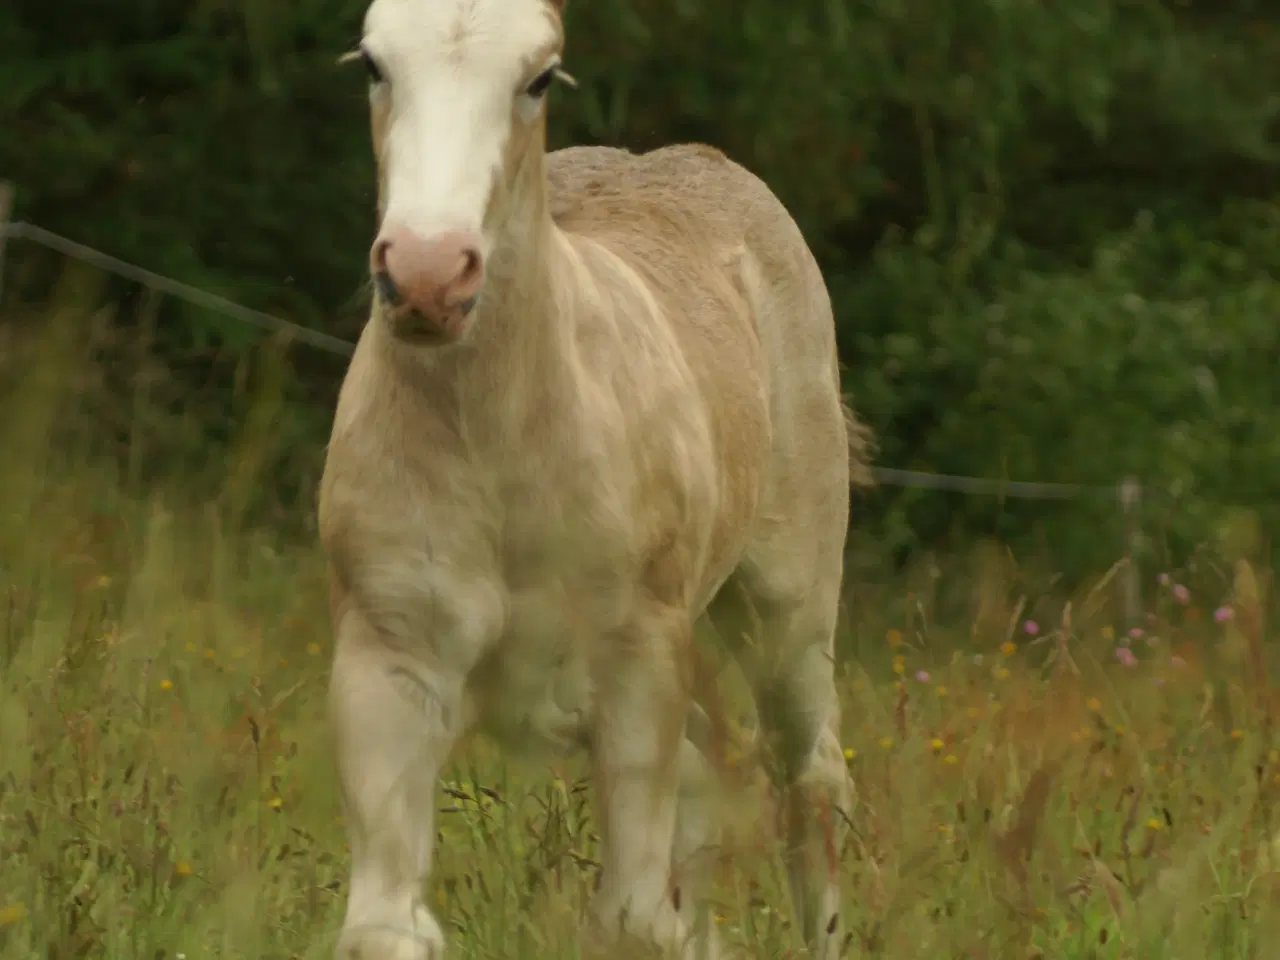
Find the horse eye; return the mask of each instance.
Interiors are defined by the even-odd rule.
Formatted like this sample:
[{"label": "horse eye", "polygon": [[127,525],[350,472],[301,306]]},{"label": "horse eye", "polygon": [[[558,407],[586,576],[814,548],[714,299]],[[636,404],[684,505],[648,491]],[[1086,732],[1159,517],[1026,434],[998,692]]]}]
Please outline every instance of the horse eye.
[{"label": "horse eye", "polygon": [[553,67],[546,70],[537,77],[529,86],[526,90],[526,94],[530,97],[536,99],[544,95],[555,78],[557,68]]},{"label": "horse eye", "polygon": [[376,84],[380,84],[384,82],[384,76],[380,68],[377,63],[367,51],[361,50],[360,55],[361,60],[369,76],[371,83]]}]

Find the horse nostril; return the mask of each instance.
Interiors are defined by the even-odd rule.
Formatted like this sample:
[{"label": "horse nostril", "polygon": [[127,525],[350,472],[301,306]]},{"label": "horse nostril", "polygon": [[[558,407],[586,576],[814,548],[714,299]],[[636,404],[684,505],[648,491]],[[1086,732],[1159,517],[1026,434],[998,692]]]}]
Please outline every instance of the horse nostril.
[{"label": "horse nostril", "polygon": [[371,269],[374,274],[381,274],[387,272],[387,263],[388,253],[391,246],[391,240],[380,240],[376,241],[371,254]]},{"label": "horse nostril", "polygon": [[465,285],[474,282],[482,270],[483,262],[480,252],[473,248],[468,248],[462,251],[463,261],[463,267],[459,277],[459,282]]},{"label": "horse nostril", "polygon": [[403,303],[403,299],[390,274],[384,270],[376,273],[374,277],[375,287],[379,296],[390,306],[398,306]]}]

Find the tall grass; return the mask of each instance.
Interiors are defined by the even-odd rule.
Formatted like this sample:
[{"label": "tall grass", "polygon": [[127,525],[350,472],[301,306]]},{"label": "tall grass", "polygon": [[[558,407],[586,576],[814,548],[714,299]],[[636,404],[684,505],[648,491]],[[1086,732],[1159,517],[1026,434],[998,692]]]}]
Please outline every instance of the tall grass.
[{"label": "tall grass", "polygon": [[[322,708],[330,641],[320,562],[313,543],[252,525],[250,505],[277,438],[280,393],[269,386],[225,447],[201,459],[189,415],[154,416],[155,392],[105,373],[92,336],[95,291],[78,278],[4,342],[0,459],[0,958],[327,958],[341,920],[347,859]],[[859,796],[844,856],[850,955],[895,958],[1236,958],[1272,956],[1280,927],[1280,842],[1273,818],[1280,795],[1280,749],[1267,670],[1267,578],[1249,563],[1258,538],[1233,537],[1148,585],[1149,615],[1138,625],[1117,622],[1108,577],[1068,593],[987,545],[955,564],[931,560],[899,579],[851,583],[842,669],[847,757]],[[458,957],[574,958],[599,856],[581,765],[513,766],[482,741],[460,752],[440,793],[442,843],[428,893]],[[778,861],[770,794],[748,758],[731,758],[749,786],[724,807],[731,829],[712,897],[724,937],[747,957],[801,956]]]}]

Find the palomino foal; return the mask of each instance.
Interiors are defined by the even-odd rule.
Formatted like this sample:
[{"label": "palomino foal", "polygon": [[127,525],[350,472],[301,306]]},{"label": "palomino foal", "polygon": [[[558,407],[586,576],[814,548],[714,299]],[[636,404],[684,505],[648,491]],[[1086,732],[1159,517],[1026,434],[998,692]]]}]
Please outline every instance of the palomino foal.
[{"label": "palomino foal", "polygon": [[775,781],[782,792],[790,883],[805,937],[818,958],[839,953],[837,853],[851,791],[837,735],[839,711],[832,660],[851,478],[863,435],[840,399],[831,307],[821,274],[794,221],[764,183],[711,148],[687,145],[640,155],[609,149],[544,150],[546,90],[562,74],[560,0],[372,0],[358,52],[370,74],[373,139],[378,166],[380,226],[370,254],[376,299],[340,393],[321,491],[319,528],[330,571],[335,648],[330,703],[353,861],[347,914],[337,954],[345,960],[423,960],[443,954],[443,934],[421,897],[433,856],[435,782],[456,741],[481,728],[514,750],[586,748],[595,772],[603,870],[591,913],[606,937],[625,935],[684,957],[717,948],[695,922],[693,855],[717,841],[715,818],[697,801],[710,769],[694,742],[693,622],[705,612],[752,678]]}]

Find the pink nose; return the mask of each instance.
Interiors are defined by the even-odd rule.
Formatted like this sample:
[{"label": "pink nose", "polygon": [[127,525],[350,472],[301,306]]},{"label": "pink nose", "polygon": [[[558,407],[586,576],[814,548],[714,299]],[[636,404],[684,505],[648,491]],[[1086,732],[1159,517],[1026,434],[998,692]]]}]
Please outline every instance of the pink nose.
[{"label": "pink nose", "polygon": [[480,236],[471,231],[450,231],[427,238],[404,227],[391,225],[385,228],[373,246],[371,254],[371,269],[379,290],[392,307],[408,307],[433,324],[442,327],[452,325],[466,315],[474,305],[482,286],[484,267]]}]

